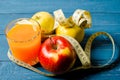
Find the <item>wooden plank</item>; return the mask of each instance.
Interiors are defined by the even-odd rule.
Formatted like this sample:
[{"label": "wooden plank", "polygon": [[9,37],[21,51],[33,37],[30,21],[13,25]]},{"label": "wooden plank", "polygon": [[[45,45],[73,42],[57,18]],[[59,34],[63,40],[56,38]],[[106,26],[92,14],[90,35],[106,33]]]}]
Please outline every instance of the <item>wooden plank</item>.
[{"label": "wooden plank", "polygon": [[103,79],[109,80],[107,79],[112,80],[116,80],[114,79],[119,80],[120,78],[120,64],[116,65],[116,67],[108,68],[101,70],[103,69],[99,70],[101,69],[93,70],[95,69],[91,70],[82,70],[74,72],[72,72],[72,73],[57,77],[47,77],[31,71],[22,67],[19,66],[11,62],[0,62],[0,80],[17,80],[15,79],[20,80],[74,80],[72,79],[77,80],[105,80]]},{"label": "wooden plank", "polygon": [[[115,32],[116,33],[120,32],[120,26],[119,28],[120,23],[120,19],[118,18],[120,18],[120,14],[106,13],[108,14],[104,13],[91,13],[92,19],[92,27],[88,30],[94,30],[98,31],[96,30],[100,31],[104,30],[103,31],[105,30],[111,31],[111,30]],[[0,14],[0,34],[4,34],[4,31],[6,26],[10,21],[20,18],[31,18],[33,14],[36,14],[34,13],[19,13],[21,14],[17,13],[18,14],[14,13],[10,13],[12,14],[9,13],[7,14]],[[66,13],[64,14],[68,17],[74,13]],[[109,30],[108,29],[109,27]]]},{"label": "wooden plank", "polygon": [[76,1],[70,0],[68,1],[64,0],[60,0],[58,1],[54,0],[48,1],[50,0],[39,1],[41,0],[34,0],[36,1],[32,0],[31,1],[25,0],[19,0],[21,1],[15,0],[0,0],[1,5],[0,6],[0,13],[31,13],[43,10],[47,11],[52,12],[57,9],[61,8],[62,9],[66,12],[73,12],[74,10],[79,8],[88,10],[92,12],[108,12],[106,13],[110,12],[114,13],[119,12],[120,14],[120,11],[119,0],[97,0],[93,1],[87,0],[83,1],[85,0],[74,0]]},{"label": "wooden plank", "polygon": [[[20,80],[32,80],[37,79],[35,80],[43,79],[47,80],[51,78],[47,77],[46,77],[33,72],[19,66],[18,66],[15,64],[11,62],[1,62],[0,60],[0,80],[9,80],[7,79],[12,80],[17,80],[15,79]],[[54,78],[52,79],[54,80]]]},{"label": "wooden plank", "polygon": [[5,35],[0,35],[0,56],[1,54],[0,58],[0,62],[3,61],[9,60],[8,59],[7,54],[8,46],[7,39],[6,41]]}]

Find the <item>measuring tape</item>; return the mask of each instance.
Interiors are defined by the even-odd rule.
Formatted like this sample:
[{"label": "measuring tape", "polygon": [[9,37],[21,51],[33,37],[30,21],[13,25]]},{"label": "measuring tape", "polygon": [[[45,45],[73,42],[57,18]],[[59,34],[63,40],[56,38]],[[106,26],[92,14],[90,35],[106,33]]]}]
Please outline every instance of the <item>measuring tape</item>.
[{"label": "measuring tape", "polygon": [[[82,64],[82,68],[101,68],[107,66],[111,63],[113,58],[114,58],[115,52],[115,44],[113,39],[111,35],[105,32],[97,32],[91,36],[90,37],[87,42],[85,47],[85,51],[84,51],[79,43],[73,38],[69,36],[64,35],[63,37],[65,38],[71,43],[75,50],[77,55],[78,55],[79,58]],[[106,36],[110,39],[113,46],[112,49],[113,49],[111,58],[110,58],[108,62],[103,65],[97,66],[95,66],[91,65],[90,56],[92,43],[96,37],[101,36],[99,35],[103,35]]]},{"label": "measuring tape", "polygon": [[57,10],[53,12],[55,17],[55,23],[54,27],[56,28],[59,24],[61,25],[68,26],[72,26],[72,24],[75,23],[76,25],[82,27],[86,28],[90,28],[91,26],[92,21],[91,20],[91,16],[89,12],[85,10],[78,9],[74,12],[72,16],[72,20],[73,23],[71,23],[67,21],[70,19],[71,20],[69,17],[67,20],[66,17],[64,15],[63,11],[60,9],[58,10]]},{"label": "measuring tape", "polygon": [[[69,71],[68,72],[77,70],[81,69],[96,68],[102,68],[106,66],[109,66],[112,61],[113,57],[114,59],[115,51],[115,44],[113,39],[110,34],[109,34],[105,32],[98,32],[94,34],[88,39],[85,49],[85,51],[84,51],[79,43],[73,38],[69,36],[63,35],[59,35],[61,36],[68,40],[72,45],[74,48],[78,57],[79,57],[80,62],[81,60],[82,66],[77,67],[72,69]],[[97,66],[95,66],[91,65],[90,56],[91,47],[93,40],[97,37],[101,35],[104,35],[108,37],[111,41],[113,46],[113,52],[111,57],[108,62],[103,65]],[[10,50],[8,50],[8,54],[7,52],[8,56],[8,58],[15,63],[20,66],[24,67],[40,74],[47,76],[55,76],[59,74],[56,74],[43,72],[40,70],[24,62],[17,59],[11,54]]]},{"label": "measuring tape", "polygon": [[86,28],[90,28],[91,26],[92,21],[91,20],[91,16],[89,12],[85,10],[79,9],[78,9],[73,13],[72,18],[73,22],[77,24],[76,25]]},{"label": "measuring tape", "polygon": [[[58,35],[64,37],[66,39],[71,43],[74,48],[79,59],[82,64],[82,66],[77,67],[70,70],[65,73],[81,69],[96,68],[102,68],[106,66],[109,66],[111,64],[113,57],[114,59],[115,51],[115,44],[113,39],[111,35],[105,32],[98,32],[96,33],[91,36],[90,37],[87,42],[85,47],[85,51],[84,51],[79,43],[73,38],[69,36],[65,35]],[[112,55],[108,62],[103,65],[97,66],[95,66],[91,65],[90,54],[91,56],[91,48],[93,40],[97,37],[101,35],[104,35],[108,37],[111,41],[113,46],[113,50]],[[56,74],[44,72],[24,62],[17,59],[12,55],[10,50],[9,49],[7,54],[9,59],[20,66],[24,67],[40,74],[47,76],[55,76],[60,74]],[[58,10],[54,12],[54,15],[57,16],[56,22],[57,21],[59,22],[57,23],[63,24],[67,24],[66,19],[62,11],[63,10]],[[87,24],[86,22],[87,27],[89,27],[91,23],[91,22],[90,20],[86,18],[85,20],[87,20]],[[78,25],[82,24],[82,22],[80,22],[80,20],[81,19],[78,19],[82,17],[80,17],[76,19],[77,20],[79,20],[75,23],[79,23]],[[73,16],[73,20],[75,20],[74,17],[75,18],[76,18],[75,15],[78,14],[78,13],[80,10],[77,10],[79,11],[74,13]],[[81,15],[82,14],[86,11],[82,10],[81,13],[82,11]],[[82,20],[83,22],[85,21],[83,20]],[[84,19],[83,16],[82,18]]]}]

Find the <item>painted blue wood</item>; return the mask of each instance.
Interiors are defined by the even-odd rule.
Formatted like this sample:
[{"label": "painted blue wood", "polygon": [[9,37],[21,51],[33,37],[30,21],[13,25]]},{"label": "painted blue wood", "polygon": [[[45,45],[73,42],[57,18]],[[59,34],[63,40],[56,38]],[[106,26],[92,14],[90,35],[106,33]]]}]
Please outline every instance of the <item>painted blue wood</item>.
[{"label": "painted blue wood", "polygon": [[30,0],[19,0],[21,1],[15,0],[0,0],[1,6],[0,4],[0,9],[1,13],[29,13],[43,10],[47,11],[52,12],[57,9],[60,8],[62,8],[64,11],[69,12],[73,11],[78,8],[89,10],[92,12],[111,12],[113,13],[120,12],[119,9],[120,8],[119,4],[119,0],[91,0],[93,1],[87,0],[50,0],[52,1],[46,0],[42,1],[38,0],[33,1],[35,0],[28,1]]},{"label": "painted blue wood", "polygon": [[6,41],[5,35],[0,35],[0,56],[1,54],[0,58],[0,62],[3,61],[8,61],[9,60],[7,56],[7,52],[9,47],[8,46],[7,39]]},{"label": "painted blue wood", "polygon": [[0,14],[0,34],[4,34],[5,26],[6,28],[7,24],[13,20],[20,18],[29,18],[34,14],[29,13],[31,14],[26,13],[28,14],[24,13],[16,13],[18,14],[13,13],[9,14],[11,13],[5,13],[7,14],[2,13],[4,14]]},{"label": "painted blue wood", "polygon": [[[91,13],[92,19],[92,28],[91,28],[87,30],[91,30],[96,31],[96,30],[100,31],[110,31],[108,32],[113,31],[115,31],[112,33],[116,33],[120,32],[120,26],[119,28],[120,23],[120,19],[118,18],[120,18],[120,14],[114,13],[116,14],[110,13],[105,13],[107,14],[103,13]],[[12,13],[0,14],[0,28],[1,26],[0,30],[0,34],[4,34],[4,31],[6,26],[9,22],[18,18],[30,18],[37,12],[33,13]],[[73,13],[74,12],[70,13],[65,13],[66,17],[68,17],[72,15]],[[109,30],[108,29],[109,27]]]},{"label": "painted blue wood", "polygon": [[22,67],[18,66],[15,64],[11,62],[1,62],[0,65],[1,66],[0,69],[1,73],[0,71],[0,80],[9,80],[7,79],[12,80],[105,80],[103,79],[107,80],[105,79],[114,80],[119,80],[120,78],[120,70],[119,72],[120,68],[120,64],[118,64],[112,69],[107,69],[107,68],[103,70],[84,70],[78,71],[64,75],[65,76],[53,77],[47,77],[37,74],[39,73],[35,73],[31,71],[29,71],[29,70]]},{"label": "painted blue wood", "polygon": [[[119,58],[120,52],[120,9],[120,5],[119,7],[120,0],[41,0],[0,0],[0,80],[46,80],[92,80],[119,80],[120,78],[120,56]],[[64,12],[66,17],[68,17],[77,9],[84,9],[90,11],[92,16],[92,26],[90,29],[86,29],[85,31],[85,35],[84,39],[81,44],[82,44],[83,48],[86,43],[86,42],[90,36],[91,35],[96,32],[100,31],[104,31],[110,33],[114,39],[117,46],[116,53],[116,54],[113,61],[115,63],[111,65],[111,67],[103,69],[93,70],[95,69],[86,70],[82,70],[74,72],[70,74],[65,75],[58,77],[46,77],[28,70],[19,66],[18,66],[10,61],[7,56],[7,51],[9,47],[8,46],[4,33],[5,26],[11,21],[15,19],[20,18],[26,17],[29,18],[35,13],[39,11],[47,11],[53,14],[52,12],[55,10],[62,8]],[[95,40],[92,47],[92,62],[97,63],[104,63],[108,60],[111,55],[112,48],[111,43],[106,37],[102,36],[101,36]]]}]

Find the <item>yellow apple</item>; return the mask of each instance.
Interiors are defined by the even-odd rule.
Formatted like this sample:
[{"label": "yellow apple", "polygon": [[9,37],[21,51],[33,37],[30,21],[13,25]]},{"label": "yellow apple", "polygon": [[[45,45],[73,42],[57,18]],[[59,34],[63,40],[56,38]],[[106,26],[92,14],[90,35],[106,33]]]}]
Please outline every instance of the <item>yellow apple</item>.
[{"label": "yellow apple", "polygon": [[79,42],[81,42],[83,40],[84,36],[84,28],[80,27],[76,25],[74,25],[71,27],[67,27],[63,25],[58,25],[58,27],[56,29],[56,34],[58,35],[65,34],[63,35],[68,35],[74,38]]},{"label": "yellow apple", "polygon": [[53,30],[54,26],[54,20],[53,16],[49,13],[44,11],[40,12],[38,12],[33,15],[32,18],[33,19],[35,20],[40,24],[42,33],[46,34],[50,34]]}]

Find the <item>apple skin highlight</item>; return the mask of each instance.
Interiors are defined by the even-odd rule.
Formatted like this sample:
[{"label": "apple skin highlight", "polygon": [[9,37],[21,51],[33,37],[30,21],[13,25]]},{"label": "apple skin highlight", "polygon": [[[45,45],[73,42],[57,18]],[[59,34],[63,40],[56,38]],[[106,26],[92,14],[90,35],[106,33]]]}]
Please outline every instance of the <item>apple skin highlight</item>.
[{"label": "apple skin highlight", "polygon": [[76,55],[74,50],[71,44],[64,38],[60,36],[55,36],[51,37],[44,41],[41,46],[39,56],[38,55],[40,63],[44,69],[45,69],[56,74],[60,74],[64,73],[70,69],[74,64],[76,60]]}]

